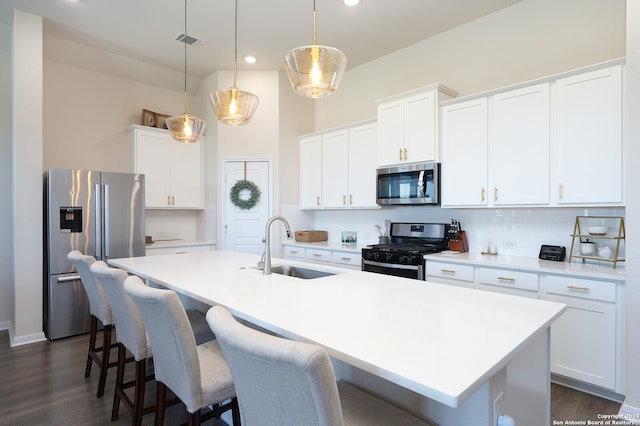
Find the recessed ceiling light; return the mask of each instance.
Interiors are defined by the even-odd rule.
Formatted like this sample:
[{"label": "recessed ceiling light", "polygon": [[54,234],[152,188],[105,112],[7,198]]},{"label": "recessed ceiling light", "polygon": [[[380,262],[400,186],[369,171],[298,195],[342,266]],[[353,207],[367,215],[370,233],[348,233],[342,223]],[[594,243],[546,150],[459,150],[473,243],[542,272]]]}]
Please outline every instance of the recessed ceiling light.
[{"label": "recessed ceiling light", "polygon": [[257,59],[255,56],[248,55],[250,56],[245,56],[244,59],[245,62],[253,64],[254,63],[258,60]]},{"label": "recessed ceiling light", "polygon": [[348,6],[354,6],[358,4],[359,2],[359,0],[344,0],[344,4]]}]

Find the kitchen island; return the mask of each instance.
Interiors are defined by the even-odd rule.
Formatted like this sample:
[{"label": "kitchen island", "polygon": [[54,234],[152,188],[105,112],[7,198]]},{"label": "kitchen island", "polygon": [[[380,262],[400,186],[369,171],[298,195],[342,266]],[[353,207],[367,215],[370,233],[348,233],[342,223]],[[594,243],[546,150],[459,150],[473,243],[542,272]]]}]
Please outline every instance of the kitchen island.
[{"label": "kitchen island", "polygon": [[[549,422],[549,327],[566,309],[566,305],[437,284],[427,285],[421,281],[345,269],[311,266],[335,274],[317,279],[302,279],[274,273],[265,277],[256,267],[257,256],[228,251],[212,251],[184,254],[109,260],[110,264],[209,305],[223,304],[237,317],[284,337],[315,343],[325,347],[336,362],[336,375],[379,394],[419,416],[440,425],[458,424],[493,425],[493,401],[501,395],[503,411],[516,419],[518,425],[541,425]],[[284,263],[309,268],[309,264],[273,258],[273,267]]]}]

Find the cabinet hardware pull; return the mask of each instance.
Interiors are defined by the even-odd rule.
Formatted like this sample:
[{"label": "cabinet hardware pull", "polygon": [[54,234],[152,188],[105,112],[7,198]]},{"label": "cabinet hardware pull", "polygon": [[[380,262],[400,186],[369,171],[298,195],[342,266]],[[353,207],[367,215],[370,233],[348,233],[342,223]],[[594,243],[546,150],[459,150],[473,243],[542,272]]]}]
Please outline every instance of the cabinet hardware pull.
[{"label": "cabinet hardware pull", "polygon": [[482,187],[481,190],[481,201],[484,202],[485,200],[485,193],[486,191],[484,187]]},{"label": "cabinet hardware pull", "polygon": [[175,198],[172,194],[171,199],[171,204],[174,205],[175,205]]},{"label": "cabinet hardware pull", "polygon": [[346,196],[347,195],[343,194],[343,205],[346,205]]},{"label": "cabinet hardware pull", "polygon": [[441,269],[441,272],[446,273],[453,273],[457,272],[455,270],[447,269]]},{"label": "cabinet hardware pull", "polygon": [[318,257],[322,257],[322,254],[314,253],[313,256]]},{"label": "cabinet hardware pull", "polygon": [[402,152],[402,148],[400,148],[399,151],[399,160],[403,160]]},{"label": "cabinet hardware pull", "polygon": [[562,200],[563,196],[563,186],[561,183],[559,186],[559,199]]},{"label": "cabinet hardware pull", "polygon": [[349,202],[351,206],[353,203],[353,196],[354,195],[350,194],[350,200]]},{"label": "cabinet hardware pull", "polygon": [[299,252],[296,250],[290,250],[289,252],[293,254],[297,254]]},{"label": "cabinet hardware pull", "polygon": [[590,291],[590,288],[586,287],[581,287],[570,285],[568,285],[567,288],[571,290],[588,291]]},{"label": "cabinet hardware pull", "polygon": [[320,196],[317,196],[316,199],[317,206],[320,206]]},{"label": "cabinet hardware pull", "polygon": [[408,159],[407,154],[407,150],[405,147],[404,152],[404,160],[406,161]]},{"label": "cabinet hardware pull", "polygon": [[188,252],[184,251],[180,251],[176,252],[176,254],[185,254]]},{"label": "cabinet hardware pull", "polygon": [[494,201],[497,201],[498,199],[498,194],[497,196],[498,191],[497,187],[494,187]]},{"label": "cabinet hardware pull", "polygon": [[517,280],[515,278],[507,277],[498,276],[497,278],[498,280],[514,282]]},{"label": "cabinet hardware pull", "polygon": [[352,259],[349,257],[341,257],[341,260],[349,261]]},{"label": "cabinet hardware pull", "polygon": [[169,194],[167,197],[167,204],[170,205],[171,205],[171,197]]}]

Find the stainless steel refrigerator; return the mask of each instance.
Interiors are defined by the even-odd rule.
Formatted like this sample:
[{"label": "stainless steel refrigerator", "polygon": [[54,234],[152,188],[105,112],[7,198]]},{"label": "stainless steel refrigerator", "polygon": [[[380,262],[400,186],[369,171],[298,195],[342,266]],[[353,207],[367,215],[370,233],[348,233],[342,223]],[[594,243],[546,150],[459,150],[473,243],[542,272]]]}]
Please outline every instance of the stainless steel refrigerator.
[{"label": "stainless steel refrigerator", "polygon": [[90,316],[88,300],[79,275],[67,257],[69,251],[76,250],[102,260],[145,255],[145,218],[144,214],[145,196],[144,175],[81,170],[48,169],[44,174],[44,292],[43,315],[45,335],[50,339],[57,339],[88,332],[90,325]]}]

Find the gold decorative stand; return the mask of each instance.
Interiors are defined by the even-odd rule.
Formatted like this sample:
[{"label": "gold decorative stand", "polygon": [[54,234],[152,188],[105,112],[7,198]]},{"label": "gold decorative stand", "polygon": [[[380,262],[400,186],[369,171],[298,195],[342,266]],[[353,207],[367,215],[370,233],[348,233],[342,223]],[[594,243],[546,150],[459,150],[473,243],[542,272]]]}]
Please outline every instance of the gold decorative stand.
[{"label": "gold decorative stand", "polygon": [[[586,259],[613,263],[615,269],[618,262],[623,262],[624,259],[619,258],[620,246],[621,241],[625,241],[625,231],[624,218],[616,216],[577,216],[575,223],[574,230],[572,234],[572,241],[569,260],[570,263],[573,258],[581,258],[584,264]],[[612,258],[606,258],[597,256],[597,252],[592,255],[583,255],[579,253],[579,244],[583,242],[583,239],[612,240],[616,240]],[[604,235],[594,234],[587,232],[587,227],[590,226],[604,224],[608,224],[613,223],[613,225],[609,225],[609,230],[613,229],[615,232],[608,232]],[[576,239],[578,239],[578,247],[575,247]],[[574,254],[574,249],[578,249],[578,254]]]}]

